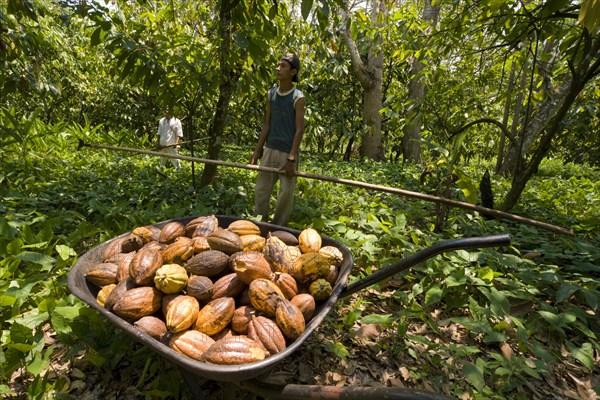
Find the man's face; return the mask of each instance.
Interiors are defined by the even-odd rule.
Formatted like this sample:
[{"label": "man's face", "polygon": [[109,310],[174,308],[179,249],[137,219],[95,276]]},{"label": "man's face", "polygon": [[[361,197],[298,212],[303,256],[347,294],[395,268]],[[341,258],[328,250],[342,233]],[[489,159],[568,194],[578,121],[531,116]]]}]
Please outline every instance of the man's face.
[{"label": "man's face", "polygon": [[276,69],[276,74],[278,79],[291,79],[293,76],[293,71],[295,71],[291,65],[287,60],[283,59],[281,59]]},{"label": "man's face", "polygon": [[172,114],[169,108],[166,108],[164,112],[165,117],[168,119],[170,119],[172,116]]}]

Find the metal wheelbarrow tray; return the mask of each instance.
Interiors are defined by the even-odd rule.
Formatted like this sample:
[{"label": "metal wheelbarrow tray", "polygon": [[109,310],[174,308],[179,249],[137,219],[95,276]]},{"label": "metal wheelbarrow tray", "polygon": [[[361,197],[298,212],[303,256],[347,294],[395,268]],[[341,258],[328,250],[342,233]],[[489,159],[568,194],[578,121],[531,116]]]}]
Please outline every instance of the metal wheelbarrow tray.
[{"label": "metal wheelbarrow tray", "polygon": [[[268,357],[263,360],[241,365],[217,365],[197,361],[180,354],[161,342],[140,331],[131,324],[97,304],[96,297],[99,289],[86,281],[85,274],[96,264],[102,261],[103,251],[111,242],[129,234],[128,232],[95,247],[81,256],[68,274],[68,288],[77,297],[99,312],[112,323],[154,351],[188,372],[211,380],[223,382],[239,382],[252,379],[267,372],[297,350],[321,323],[331,310],[340,297],[347,296],[394,275],[438,254],[448,251],[460,249],[502,246],[508,245],[510,240],[508,235],[499,235],[452,240],[434,245],[403,259],[399,262],[379,270],[373,274],[349,286],[346,284],[353,265],[353,258],[349,249],[329,237],[322,236],[323,246],[331,245],[337,247],[343,253],[343,259],[332,294],[327,300],[318,305],[312,319],[306,325],[304,333],[283,351]],[[297,237],[301,231],[267,223],[252,221],[260,227],[263,237],[272,231],[281,230],[289,232]],[[232,222],[243,218],[217,215],[220,227],[225,228]],[[167,220],[154,225],[160,228],[170,221],[178,221],[184,224],[197,217],[187,217]]]}]

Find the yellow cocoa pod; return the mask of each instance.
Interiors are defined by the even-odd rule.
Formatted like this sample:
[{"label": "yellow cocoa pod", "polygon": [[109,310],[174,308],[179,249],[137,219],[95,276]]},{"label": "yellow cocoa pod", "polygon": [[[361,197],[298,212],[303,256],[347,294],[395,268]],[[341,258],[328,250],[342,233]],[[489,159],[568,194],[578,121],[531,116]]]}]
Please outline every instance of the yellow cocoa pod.
[{"label": "yellow cocoa pod", "polygon": [[263,251],[264,256],[271,265],[272,269],[276,272],[282,272],[289,273],[289,272],[293,266],[294,259],[294,255],[286,244],[282,240],[275,236],[269,235],[264,246]]},{"label": "yellow cocoa pod", "polygon": [[319,233],[315,229],[311,228],[307,228],[300,232],[298,237],[298,241],[300,250],[304,253],[313,252],[318,252],[322,245],[322,239]]},{"label": "yellow cocoa pod", "polygon": [[178,238],[172,243],[168,245],[163,249],[161,253],[163,258],[163,263],[168,264],[174,263],[177,264],[184,264],[188,260],[194,255],[194,247],[192,239],[183,236]]},{"label": "yellow cocoa pod", "polygon": [[169,305],[167,314],[166,314],[165,318],[167,329],[174,333],[180,332],[188,329],[196,322],[200,307],[198,301],[194,297],[186,295],[181,295],[173,299]]},{"label": "yellow cocoa pod", "polygon": [[329,260],[324,256],[317,252],[308,252],[303,254],[295,260],[291,274],[299,283],[306,283],[321,278],[327,277],[329,273]]},{"label": "yellow cocoa pod", "polygon": [[340,266],[343,260],[343,255],[340,249],[334,246],[323,246],[318,252],[329,260],[329,263],[338,267]]},{"label": "yellow cocoa pod", "polygon": [[238,220],[231,222],[227,229],[235,233],[239,236],[250,235],[260,235],[261,233],[260,228],[254,223],[248,220]]},{"label": "yellow cocoa pod", "polygon": [[110,284],[103,287],[102,288],[98,293],[96,298],[97,304],[98,304],[102,307],[104,307],[107,298],[112,291],[117,285],[115,284]]},{"label": "yellow cocoa pod", "polygon": [[233,267],[233,269],[241,281],[249,285],[254,279],[263,278],[271,279],[273,276],[270,265],[261,252],[253,251],[249,251],[247,252],[240,252],[236,253],[230,257],[230,262]]},{"label": "yellow cocoa pod", "polygon": [[195,329],[210,336],[218,333],[226,327],[230,322],[232,320],[235,309],[235,302],[233,298],[229,297],[222,297],[211,301],[201,309],[198,313],[195,325]]},{"label": "yellow cocoa pod", "polygon": [[155,272],[154,281],[156,288],[167,294],[179,293],[186,287],[188,280],[188,275],[186,269],[180,265],[176,264],[164,264]]},{"label": "yellow cocoa pod", "polygon": [[258,235],[250,234],[248,235],[244,235],[240,237],[242,244],[242,251],[262,251],[265,245],[266,241],[265,237]]}]

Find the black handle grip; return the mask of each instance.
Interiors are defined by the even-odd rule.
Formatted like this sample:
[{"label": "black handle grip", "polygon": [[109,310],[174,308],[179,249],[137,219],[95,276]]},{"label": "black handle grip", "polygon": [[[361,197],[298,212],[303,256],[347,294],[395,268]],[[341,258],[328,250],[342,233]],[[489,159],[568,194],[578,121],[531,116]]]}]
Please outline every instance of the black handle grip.
[{"label": "black handle grip", "polygon": [[462,249],[470,249],[488,247],[506,246],[510,244],[510,238],[508,234],[458,239],[442,242],[429,247],[405,258],[396,263],[379,270],[365,278],[348,286],[341,292],[340,297],[345,297],[370,286],[385,279],[414,266],[434,256],[447,251]]}]

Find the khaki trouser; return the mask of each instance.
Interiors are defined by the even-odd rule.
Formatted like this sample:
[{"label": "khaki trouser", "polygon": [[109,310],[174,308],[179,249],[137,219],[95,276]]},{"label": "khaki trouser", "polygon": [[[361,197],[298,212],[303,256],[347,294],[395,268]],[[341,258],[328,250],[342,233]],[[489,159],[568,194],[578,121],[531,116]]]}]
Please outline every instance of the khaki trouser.
[{"label": "khaki trouser", "polygon": [[[292,211],[294,191],[296,183],[296,177],[288,177],[283,174],[260,171],[258,173],[255,189],[255,206],[254,215],[261,216],[263,221],[266,221],[269,215],[269,208],[270,198],[275,185],[279,180],[279,191],[272,223],[279,225],[285,226],[288,221]],[[284,167],[287,162],[288,153],[265,147],[260,165],[266,167],[280,169]],[[296,168],[298,164],[298,160],[296,160]]]},{"label": "khaki trouser", "polygon": [[[180,160],[175,158],[170,158],[162,157],[160,158],[162,167],[166,167],[167,160],[170,160],[172,164],[175,169],[179,169],[180,167]],[[159,151],[168,154],[177,155],[178,153],[176,146],[172,146],[170,147],[164,147]]]}]

